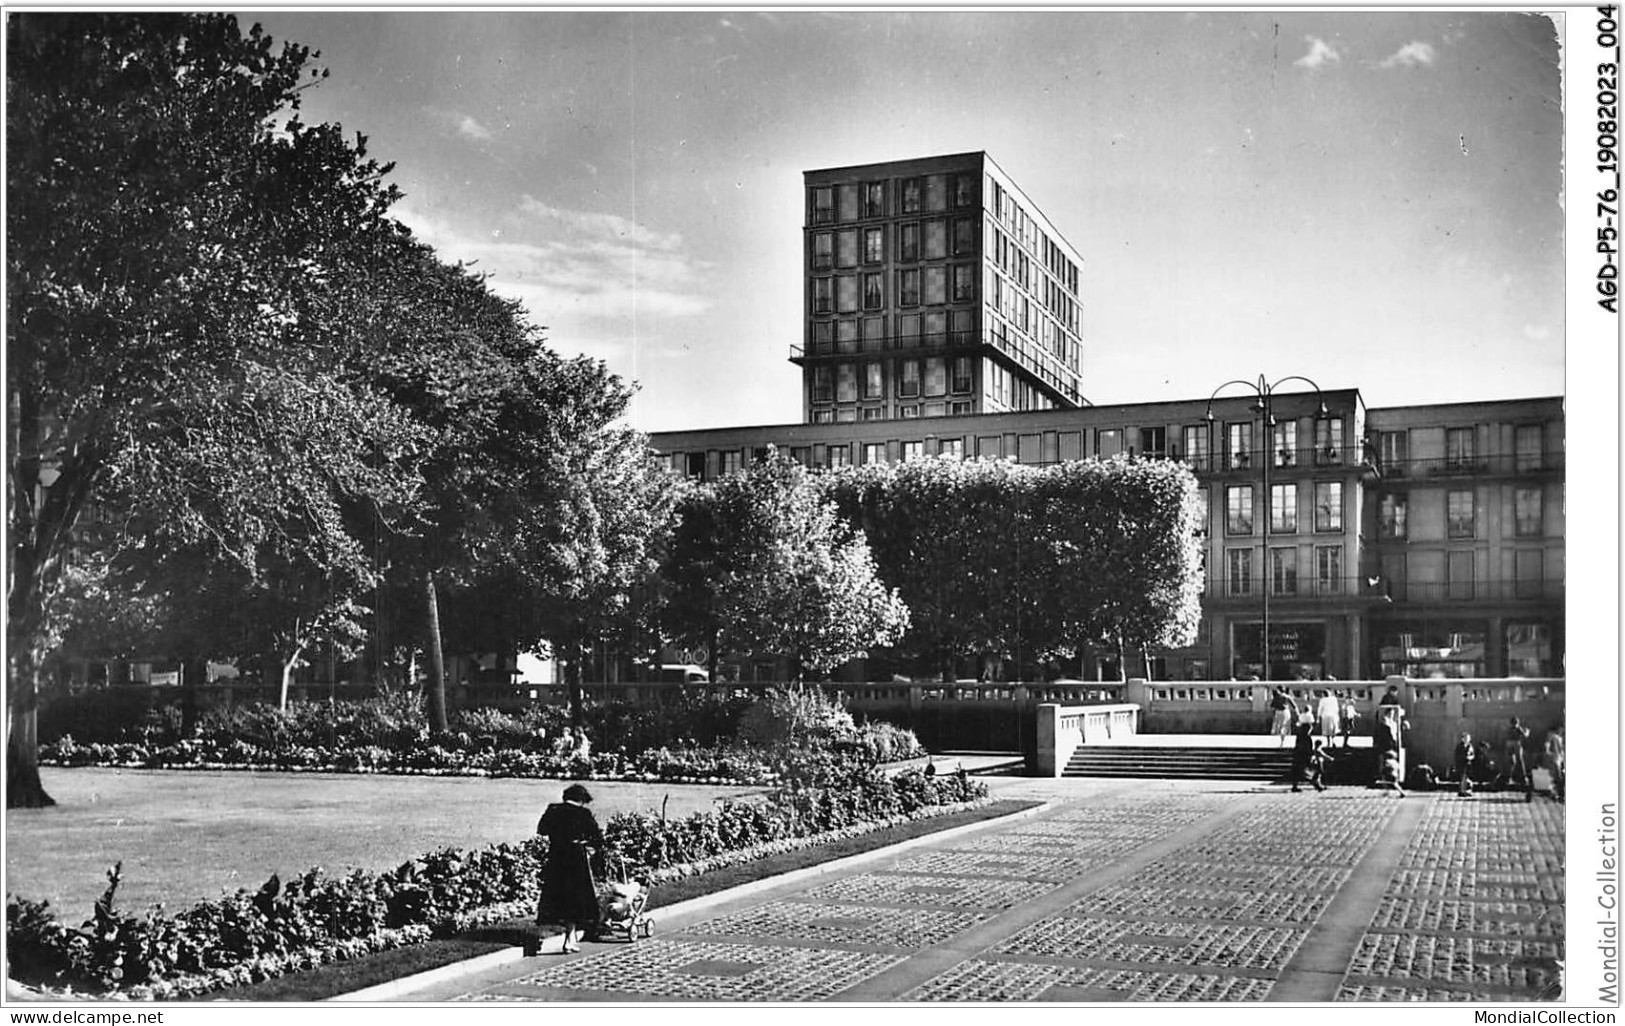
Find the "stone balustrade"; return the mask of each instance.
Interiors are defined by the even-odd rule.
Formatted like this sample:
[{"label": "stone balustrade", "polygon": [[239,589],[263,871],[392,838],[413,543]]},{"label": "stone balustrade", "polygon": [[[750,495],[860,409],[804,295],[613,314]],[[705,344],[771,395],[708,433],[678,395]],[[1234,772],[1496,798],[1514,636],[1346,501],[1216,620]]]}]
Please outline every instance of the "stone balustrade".
[{"label": "stone balustrade", "polygon": [[1082,745],[1121,743],[1137,734],[1140,706],[1125,704],[1082,706],[1066,706],[1050,703],[1040,703],[1037,709],[1037,775],[1044,777],[1060,777],[1075,750]]}]

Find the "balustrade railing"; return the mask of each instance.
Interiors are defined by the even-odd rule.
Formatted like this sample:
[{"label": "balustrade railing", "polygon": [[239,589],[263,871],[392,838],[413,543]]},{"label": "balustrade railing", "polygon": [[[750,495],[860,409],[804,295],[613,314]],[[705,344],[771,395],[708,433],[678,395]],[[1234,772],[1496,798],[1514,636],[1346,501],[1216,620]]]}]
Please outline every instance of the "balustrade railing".
[{"label": "balustrade railing", "polygon": [[1565,470],[1565,460],[1563,451],[1545,451],[1537,453],[1520,453],[1477,456],[1434,457],[1399,459],[1378,459],[1375,465],[1384,480],[1397,480],[1527,474]]},{"label": "balustrade railing", "polygon": [[[1269,594],[1272,599],[1315,598],[1363,598],[1401,602],[1435,603],[1501,601],[1530,601],[1562,599],[1565,594],[1565,583],[1561,580],[1483,579],[1453,582],[1388,581],[1382,578],[1360,577],[1318,577],[1299,575],[1292,579],[1273,582]],[[1267,582],[1255,574],[1246,579],[1207,580],[1204,589],[1206,598],[1217,602],[1258,600]]]}]

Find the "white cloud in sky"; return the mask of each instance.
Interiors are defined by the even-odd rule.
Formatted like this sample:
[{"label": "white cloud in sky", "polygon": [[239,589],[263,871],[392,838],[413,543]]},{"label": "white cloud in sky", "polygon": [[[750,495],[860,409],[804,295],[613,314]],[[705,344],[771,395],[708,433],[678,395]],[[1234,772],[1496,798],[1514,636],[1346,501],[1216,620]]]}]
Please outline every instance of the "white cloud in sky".
[{"label": "white cloud in sky", "polygon": [[443,126],[446,130],[476,141],[487,141],[493,138],[492,132],[473,116],[463,112],[442,108],[428,107],[423,110],[429,117]]},{"label": "white cloud in sky", "polygon": [[644,330],[667,318],[689,317],[705,312],[710,305],[701,277],[707,266],[686,252],[681,235],[660,233],[615,214],[561,209],[526,196],[501,229],[480,235],[447,221],[397,207],[398,217],[447,260],[466,262],[489,275],[493,289],[523,302],[537,324],[595,334],[611,323],[630,335],[642,321]]},{"label": "white cloud in sky", "polygon": [[1401,66],[1431,65],[1435,61],[1436,51],[1431,45],[1420,41],[1413,41],[1403,46],[1392,55],[1380,62],[1378,66],[1382,68]]},{"label": "white cloud in sky", "polygon": [[527,195],[522,198],[519,209],[528,216],[545,221],[552,221],[581,236],[609,239],[654,250],[675,251],[681,248],[681,237],[675,234],[663,235],[622,216],[608,213],[564,210],[547,204]]},{"label": "white cloud in sky", "polygon": [[458,132],[473,139],[484,141],[492,138],[492,133],[470,115],[463,115],[458,122]]},{"label": "white cloud in sky", "polygon": [[1306,40],[1310,43],[1310,48],[1308,53],[1294,62],[1296,66],[1304,67],[1312,70],[1317,69],[1329,63],[1338,63],[1341,59],[1340,53],[1322,39],[1312,36],[1306,36]]},{"label": "white cloud in sky", "polygon": [[1541,324],[1525,324],[1523,327],[1523,333],[1524,337],[1533,341],[1543,341],[1547,339],[1551,336],[1551,330],[1547,325]]}]

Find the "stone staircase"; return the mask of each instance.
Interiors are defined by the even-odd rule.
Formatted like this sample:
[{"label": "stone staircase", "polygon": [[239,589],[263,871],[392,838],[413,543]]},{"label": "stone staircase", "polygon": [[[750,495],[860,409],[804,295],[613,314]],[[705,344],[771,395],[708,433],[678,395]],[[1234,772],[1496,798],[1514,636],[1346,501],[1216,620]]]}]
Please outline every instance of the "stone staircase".
[{"label": "stone staircase", "polygon": [[1273,782],[1285,780],[1290,773],[1292,758],[1291,748],[1229,747],[1196,745],[1155,747],[1139,745],[1084,745],[1075,750],[1063,773],[1064,777],[1108,777],[1176,779],[1229,779]]}]

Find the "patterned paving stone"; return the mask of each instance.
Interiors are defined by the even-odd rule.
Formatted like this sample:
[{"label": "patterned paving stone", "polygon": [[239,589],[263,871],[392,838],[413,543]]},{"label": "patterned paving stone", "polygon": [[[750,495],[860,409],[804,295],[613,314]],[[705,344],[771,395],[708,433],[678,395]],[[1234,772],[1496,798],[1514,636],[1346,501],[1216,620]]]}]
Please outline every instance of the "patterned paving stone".
[{"label": "patterned paving stone", "polygon": [[1011,832],[1023,836],[1057,836],[1073,839],[1084,837],[1101,837],[1147,841],[1158,840],[1205,817],[1197,816],[1187,821],[1147,823],[1113,820],[1068,819],[1042,820],[1027,822]]},{"label": "patterned paving stone", "polygon": [[933,1002],[972,1001],[1097,1000],[1187,1002],[1198,1001],[1259,1001],[1268,996],[1273,980],[1214,974],[1118,970],[1003,962],[973,959],[962,962],[900,997],[902,1001]]},{"label": "patterned paving stone", "polygon": [[962,851],[997,852],[1014,852],[1041,855],[1104,856],[1121,855],[1143,846],[1147,842],[1141,838],[1100,836],[1069,838],[1015,834],[1000,834],[966,840],[953,845],[954,849]]},{"label": "patterned paving stone", "polygon": [[1531,902],[1559,905],[1563,902],[1563,884],[1560,879],[1544,878],[1535,875],[1464,871],[1406,869],[1398,872],[1390,883],[1388,893],[1405,893],[1452,898],[1467,898],[1502,901]]},{"label": "patterned paving stone", "polygon": [[1064,914],[1103,918],[1159,918],[1230,922],[1241,921],[1310,924],[1316,921],[1330,900],[1331,894],[1268,890],[1240,891],[1193,887],[1167,889],[1139,886],[1109,887],[1080,899],[1063,910]]},{"label": "patterned paving stone", "polygon": [[1409,840],[1380,905],[1351,960],[1337,1000],[1362,1001],[1425,1000],[1536,1000],[1557,997],[1562,983],[1559,967],[1565,934],[1563,813],[1559,805],[1498,800],[1464,801],[1437,795]]},{"label": "patterned paving stone", "polygon": [[807,940],[839,945],[879,946],[914,949],[937,944],[990,917],[988,912],[877,908],[873,906],[816,904],[806,902],[776,901],[687,926],[682,932],[689,934]]},{"label": "patterned paving stone", "polygon": [[683,941],[656,939],[566,962],[520,977],[504,987],[499,995],[488,992],[482,999],[535,1000],[525,995],[526,989],[558,989],[656,996],[670,1000],[725,1001],[804,1001],[825,999],[902,960],[899,955],[816,948]]},{"label": "patterned paving stone", "polygon": [[1089,804],[1066,809],[1049,818],[1051,822],[1080,822],[1120,827],[1124,829],[1157,829],[1164,833],[1169,833],[1197,822],[1224,809],[1239,796],[1222,796],[1204,795],[1195,797],[1168,796],[1164,798],[1153,798],[1141,803],[1121,803],[1109,805]]},{"label": "patterned paving stone", "polygon": [[1449,985],[1472,987],[1486,985],[1536,996],[1561,983],[1555,964],[1559,949],[1555,942],[1512,940],[1484,940],[1467,937],[1368,933],[1363,938],[1348,970],[1348,977],[1401,977]]},{"label": "patterned paving stone", "polygon": [[1064,856],[950,851],[934,851],[912,857],[896,864],[890,871],[898,873],[931,875],[935,874],[1037,880],[1065,881],[1100,866],[1102,862]]},{"label": "patterned paving stone", "polygon": [[[1407,800],[1353,789],[1308,797],[1268,792],[1194,793],[1150,790],[1078,799],[1051,814],[940,842],[868,871],[810,883],[802,889],[665,933],[662,937],[548,965],[470,1000],[569,1000],[574,993],[676,1001],[811,1001],[832,998],[870,980],[859,992],[902,1001],[1233,1002],[1265,1000],[1278,985],[1304,986],[1293,957],[1316,941],[1328,908],[1353,877],[1398,866],[1387,880],[1362,876],[1360,917],[1375,912],[1357,941],[1345,932],[1339,943],[1356,948],[1336,993],[1337,1001],[1531,1001],[1557,997],[1564,937],[1563,807],[1424,794]],[[943,961],[907,962],[906,955],[935,948],[939,957],[972,928],[981,952],[925,979],[914,971]],[[1361,865],[1401,810],[1409,835],[1404,851]],[[1199,824],[1181,845],[1145,850]]]},{"label": "patterned paving stone", "polygon": [[1561,937],[1564,932],[1564,915],[1561,908],[1540,904],[1509,902],[1479,902],[1396,898],[1388,895],[1383,901],[1371,924],[1372,931],[1416,931],[1547,937]]},{"label": "patterned paving stone", "polygon": [[1494,1000],[1492,996],[1480,991],[1419,986],[1377,985],[1348,984],[1344,983],[1333,1000],[1341,1002],[1428,1002],[1432,1003]]},{"label": "patterned paving stone", "polygon": [[1064,959],[1177,965],[1215,969],[1279,970],[1290,958],[1308,932],[1304,928],[1220,926],[1195,923],[1119,921],[1058,916],[1039,921],[995,946],[998,953],[1032,955]]},{"label": "patterned paving stone", "polygon": [[1477,849],[1466,843],[1459,847],[1406,850],[1401,867],[1409,869],[1426,869],[1489,870],[1517,868],[1533,873],[1558,875],[1564,872],[1562,855],[1552,852],[1522,852],[1515,855]]},{"label": "patterned paving stone", "polygon": [[1217,865],[1190,864],[1176,859],[1160,859],[1135,875],[1135,883],[1147,886],[1178,886],[1207,887],[1232,890],[1319,892],[1337,889],[1349,878],[1350,871],[1345,868],[1286,865],[1255,865],[1250,863]]},{"label": "patterned paving stone", "polygon": [[842,879],[806,892],[800,897],[804,900],[862,904],[966,908],[1005,909],[1054,889],[1054,883],[1022,880],[988,880],[963,877],[867,873]]},{"label": "patterned paving stone", "polygon": [[1328,866],[1353,867],[1363,857],[1369,844],[1352,847],[1341,847],[1329,844],[1260,838],[1250,842],[1242,840],[1204,840],[1180,849],[1178,856],[1181,860],[1227,864],[1282,864],[1294,866]]}]

